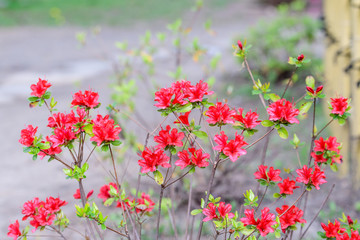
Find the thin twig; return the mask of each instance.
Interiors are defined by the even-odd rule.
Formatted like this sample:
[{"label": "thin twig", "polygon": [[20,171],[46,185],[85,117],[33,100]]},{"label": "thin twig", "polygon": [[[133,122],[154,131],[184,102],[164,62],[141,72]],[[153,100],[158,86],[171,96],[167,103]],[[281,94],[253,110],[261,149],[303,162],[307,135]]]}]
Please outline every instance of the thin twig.
[{"label": "thin twig", "polygon": [[[245,57],[244,60],[244,61],[248,72],[254,85],[255,86],[256,86],[256,82],[255,81],[252,73],[248,63]],[[267,108],[264,98],[261,92],[259,95],[259,96],[263,106],[264,106],[265,110]]]},{"label": "thin twig", "polygon": [[271,128],[270,130],[266,132],[263,136],[258,139],[257,140],[246,147],[244,148],[245,150],[251,147],[260,141],[264,138],[274,130],[274,128]]},{"label": "thin twig", "polygon": [[[315,215],[306,229],[300,237],[299,240],[303,238],[310,227],[316,219],[322,209],[325,205],[325,204],[328,200],[335,186],[335,184],[333,184],[332,187],[327,196],[324,200],[318,211]],[[301,235],[301,232],[300,233]]]}]

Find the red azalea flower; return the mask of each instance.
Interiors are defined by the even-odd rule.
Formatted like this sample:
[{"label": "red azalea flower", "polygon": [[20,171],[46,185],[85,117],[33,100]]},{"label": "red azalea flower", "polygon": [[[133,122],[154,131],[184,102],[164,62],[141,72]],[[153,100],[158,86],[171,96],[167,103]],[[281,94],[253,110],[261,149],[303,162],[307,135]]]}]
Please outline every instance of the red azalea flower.
[{"label": "red azalea flower", "polygon": [[19,228],[19,223],[17,219],[15,222],[15,223],[9,225],[8,227],[9,233],[8,231],[7,236],[12,237],[13,237],[14,240],[19,239],[17,238],[21,236],[21,232]]},{"label": "red azalea flower", "polygon": [[255,179],[262,179],[269,183],[269,182],[273,181],[274,182],[280,181],[283,179],[279,176],[281,172],[281,170],[277,169],[276,170],[272,167],[269,168],[269,171],[267,171],[265,170],[269,167],[268,166],[262,165],[260,165],[257,172],[256,170],[255,174],[254,172]]},{"label": "red azalea flower", "polygon": [[186,168],[186,167],[191,165],[192,163],[188,153],[187,150],[182,150],[184,151],[179,151],[178,154],[179,159],[175,162],[175,165],[180,167],[182,169]]},{"label": "red azalea flower", "polygon": [[[77,189],[75,194],[73,194],[74,199],[81,199],[80,189]],[[94,191],[95,190],[90,190],[92,191],[89,191],[86,197],[86,199],[89,199],[92,195]]]},{"label": "red azalea flower", "polygon": [[319,139],[314,141],[315,146],[314,149],[315,152],[323,152],[325,151],[327,147],[326,146],[326,142],[321,136]]},{"label": "red azalea flower", "polygon": [[295,186],[296,182],[292,180],[289,180],[289,176],[286,180],[285,178],[282,183],[278,183],[278,187],[280,188],[280,194],[284,194],[291,195],[293,194],[293,190],[297,188],[301,188],[299,186]]},{"label": "red azalea flower", "polygon": [[330,98],[331,100],[331,113],[340,115],[340,116],[344,114],[345,113],[347,108],[348,108],[348,99],[343,97],[338,97],[340,98]]},{"label": "red azalea flower", "polygon": [[304,165],[302,169],[300,169],[296,170],[297,174],[300,176],[296,178],[297,183],[298,182],[302,182],[306,184],[308,184],[310,181],[312,174],[313,170],[312,168],[308,168],[307,165]]},{"label": "red azalea flower", "polygon": [[21,138],[19,140],[20,143],[25,146],[30,147],[32,145],[35,138],[35,135],[37,131],[38,127],[34,128],[32,125],[28,125],[26,129],[21,130]]},{"label": "red azalea flower", "polygon": [[[45,156],[53,156],[62,152],[62,149],[59,147],[58,146],[54,147],[54,142],[52,142],[51,138],[48,136],[46,136],[46,141],[50,143],[50,148],[46,149],[44,149],[40,152],[38,153],[38,157],[39,155],[42,160]],[[45,143],[44,140],[43,142]]]},{"label": "red azalea flower", "polygon": [[54,144],[52,146],[55,148],[59,146],[60,145],[65,145],[69,143],[71,141],[77,138],[75,134],[70,127],[67,128],[56,128],[54,131],[54,135],[49,136],[48,140]]},{"label": "red azalea flower", "polygon": [[245,215],[245,217],[240,219],[240,221],[245,225],[243,226],[252,225],[257,225],[259,222],[259,220],[255,220],[254,213],[254,209],[245,209],[244,213]]},{"label": "red azalea flower", "polygon": [[60,211],[60,207],[67,205],[67,202],[62,200],[59,199],[61,198],[55,198],[50,196],[46,199],[44,207],[48,212],[52,214],[52,213],[56,213]]},{"label": "red azalea flower", "polygon": [[22,221],[25,221],[27,218],[32,216],[36,214],[37,208],[41,205],[43,205],[43,202],[38,200],[40,199],[38,198],[34,198],[34,200],[31,200],[24,203],[22,211],[22,214],[24,214],[24,218],[23,216]]},{"label": "red azalea flower", "polygon": [[61,128],[65,127],[66,128],[71,127],[78,122],[73,111],[69,114],[61,113],[54,113],[53,116],[49,117],[48,120],[48,124],[47,126],[51,128]]},{"label": "red azalea flower", "polygon": [[207,122],[210,124],[214,124],[224,125],[227,123],[234,123],[233,117],[236,113],[236,111],[234,110],[230,110],[230,109],[227,104],[223,104],[222,102],[217,102],[215,106],[210,106],[208,110],[205,115],[208,117]]},{"label": "red azalea flower", "polygon": [[210,158],[210,154],[206,153],[203,153],[201,149],[190,148],[188,149],[191,154],[191,160],[192,164],[193,164],[198,167],[202,168],[203,167],[207,167],[209,164],[210,163],[206,160]]},{"label": "red azalea flower", "polygon": [[179,123],[179,124],[181,123],[186,126],[189,126],[190,125],[189,120],[188,118],[190,113],[192,112],[190,110],[188,113],[187,111],[184,115],[180,115],[178,118],[178,120],[174,121],[174,124]]},{"label": "red azalea flower", "polygon": [[214,219],[217,219],[218,217],[216,213],[216,207],[213,203],[209,203],[206,209],[205,207],[202,212],[203,212],[203,214],[207,217],[203,219],[203,223],[204,222]]},{"label": "red azalea flower", "polygon": [[333,137],[331,136],[327,139],[326,144],[326,150],[331,151],[335,151],[333,152],[339,153],[339,148],[341,145],[342,144],[338,143],[336,137]]},{"label": "red azalea flower", "polygon": [[259,125],[261,121],[259,120],[258,119],[259,115],[255,112],[252,112],[251,108],[245,115],[245,117],[243,117],[243,108],[238,108],[239,114],[234,115],[233,117],[235,121],[239,121],[243,126],[245,129],[249,129],[250,130]]},{"label": "red azalea flower", "polygon": [[311,177],[311,180],[312,186],[313,184],[318,191],[320,189],[319,185],[320,185],[327,182],[325,179],[326,177],[324,171],[323,171],[317,166],[315,166],[315,169]]},{"label": "red azalea flower", "polygon": [[96,119],[92,119],[93,127],[93,132],[94,136],[90,138],[90,140],[96,142],[98,147],[99,146],[105,142],[114,141],[118,139],[119,139],[119,133],[120,133],[122,129],[119,125],[115,125],[113,119],[109,119],[109,114],[104,117],[100,116],[102,115],[97,115]]},{"label": "red azalea flower", "polygon": [[314,159],[314,162],[317,163],[323,163],[327,162],[327,158],[326,160],[323,156],[324,155],[323,153],[318,155],[314,152],[312,152],[311,155]]},{"label": "red azalea flower", "polygon": [[163,150],[159,148],[151,150],[152,149],[146,148],[142,153],[141,155],[143,159],[138,160],[138,164],[142,167],[141,172],[142,173],[152,172],[156,171],[158,166],[163,166],[161,167],[168,168],[172,166],[169,163],[169,158],[166,154],[165,155]]},{"label": "red azalea flower", "polygon": [[226,204],[226,206],[224,202],[220,202],[217,209],[221,218],[225,218],[227,214],[229,219],[230,219],[234,217],[234,214],[230,212],[232,207],[231,204]]},{"label": "red azalea flower", "polygon": [[299,123],[299,122],[295,117],[299,114],[299,110],[295,108],[294,108],[293,104],[285,99],[281,99],[271,104],[267,109],[267,111],[269,115],[269,120],[274,121],[278,121],[281,123],[288,124]]},{"label": "red azalea flower", "polygon": [[256,227],[259,231],[261,236],[266,236],[268,233],[273,232],[274,232],[274,230],[271,226],[277,223],[275,220],[275,214],[269,213],[269,208],[265,207],[265,208],[261,210],[261,217],[259,222]]},{"label": "red azalea flower", "polygon": [[216,135],[214,136],[214,140],[218,145],[213,148],[215,150],[222,152],[224,148],[225,148],[227,144],[228,137],[229,136],[225,135],[224,131],[222,131],[221,130],[220,135]]},{"label": "red azalea flower", "polygon": [[329,221],[328,225],[321,223],[322,228],[325,230],[326,237],[330,238],[334,237],[336,238],[340,236],[340,234],[344,233],[346,230],[345,228],[341,228],[340,224],[341,223],[336,220],[335,220],[334,224]]},{"label": "red azalea flower", "polygon": [[234,162],[241,156],[246,154],[248,152],[244,149],[242,149],[243,146],[248,145],[243,139],[244,139],[244,137],[240,135],[237,135],[237,133],[235,133],[235,139],[233,140],[231,140],[227,143],[222,152],[227,156],[229,157],[232,162]]},{"label": "red azalea flower", "polygon": [[109,185],[103,185],[100,189],[100,193],[98,194],[98,198],[103,199],[103,203],[104,202],[109,198],[111,197],[110,192],[109,194],[110,190],[110,185],[114,187],[117,191],[118,190],[117,185],[115,183],[111,182],[110,181]]},{"label": "red azalea flower", "polygon": [[296,178],[297,183],[298,182],[302,182],[306,184],[310,184],[312,185],[318,190],[320,189],[319,185],[320,185],[327,182],[325,179],[326,177],[323,171],[317,166],[315,166],[315,168],[314,172],[312,168],[308,168],[307,165],[304,165],[302,169],[300,169],[296,170],[297,174],[300,176]]},{"label": "red azalea flower", "polygon": [[190,86],[188,90],[188,98],[190,102],[199,102],[203,101],[204,94],[205,95],[209,95],[213,94],[213,91],[208,91],[208,84],[206,83],[201,80],[194,86]]},{"label": "red azalea flower", "polygon": [[314,94],[315,94],[315,93],[314,89],[308,86],[306,88],[309,93]]},{"label": "red azalea flower", "polygon": [[155,204],[150,198],[150,196],[144,193],[142,193],[141,198],[138,198],[137,201],[136,211],[137,213],[142,212],[151,212],[153,209],[155,205]]},{"label": "red azalea flower", "polygon": [[39,78],[39,80],[37,84],[33,84],[30,86],[31,90],[32,90],[31,95],[34,96],[41,98],[46,92],[49,87],[51,87],[51,85],[47,80],[43,80]]},{"label": "red azalea flower", "polygon": [[163,128],[159,133],[159,135],[154,137],[154,141],[158,143],[160,143],[155,147],[160,148],[164,148],[168,146],[183,146],[182,140],[184,137],[185,136],[183,132],[178,132],[178,130],[176,128],[172,129],[171,131],[171,127],[168,125],[167,125],[165,131]]},{"label": "red azalea flower", "polygon": [[350,238],[349,236],[346,232],[342,235],[338,234],[340,235],[337,237],[336,236],[336,240],[360,240],[359,232],[356,229],[356,231],[352,229],[351,230],[351,234]]},{"label": "red azalea flower", "polygon": [[306,220],[302,218],[303,214],[303,211],[295,206],[292,206],[288,211],[289,207],[288,205],[284,205],[280,208],[276,208],[276,211],[280,217],[281,228],[284,234],[288,227],[295,225],[297,223],[306,223]]},{"label": "red azalea flower", "polygon": [[172,97],[173,96],[173,92],[172,88],[163,88],[156,92],[155,93],[155,99],[153,99],[159,103],[155,104],[155,106],[159,108],[164,109],[170,106]]},{"label": "red azalea flower", "polygon": [[73,100],[71,103],[72,107],[75,106],[80,106],[80,107],[84,106],[88,108],[94,108],[98,106],[99,104],[98,100],[99,96],[99,94],[90,90],[86,90],[83,94],[81,90],[73,95]]},{"label": "red azalea flower", "polygon": [[37,214],[33,216],[33,220],[31,222],[30,220],[30,225],[31,225],[35,228],[34,231],[39,227],[42,226],[48,226],[52,225],[53,221],[55,218],[56,217],[55,214],[49,213],[47,209],[43,207],[40,207],[37,212]]}]

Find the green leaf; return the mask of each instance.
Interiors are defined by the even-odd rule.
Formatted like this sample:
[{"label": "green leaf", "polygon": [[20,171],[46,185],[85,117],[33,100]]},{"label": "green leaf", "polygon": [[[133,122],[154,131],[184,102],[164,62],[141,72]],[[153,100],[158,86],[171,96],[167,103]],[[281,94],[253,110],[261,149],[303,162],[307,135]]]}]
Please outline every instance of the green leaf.
[{"label": "green leaf", "polygon": [[111,206],[115,199],[113,198],[108,198],[104,203],[105,206]]},{"label": "green leaf", "polygon": [[31,102],[35,102],[39,100],[41,98],[34,96],[30,97],[27,99]]},{"label": "green leaf", "polygon": [[183,106],[178,107],[176,110],[176,112],[178,112],[183,113],[188,112],[192,110],[192,103],[188,103]]},{"label": "green leaf", "polygon": [[86,163],[84,163],[81,169],[82,171],[82,173],[84,173],[89,169],[89,165],[86,161]]},{"label": "green leaf", "polygon": [[280,96],[276,94],[272,93],[268,94],[267,93],[268,97],[272,100],[271,101],[275,102],[280,99]]},{"label": "green leaf", "polygon": [[191,174],[195,172],[195,166],[192,166],[189,171],[189,174]]},{"label": "green leaf", "polygon": [[315,80],[312,76],[308,76],[307,78],[306,76],[305,82],[306,80],[306,85],[312,88],[313,89],[315,89]]},{"label": "green leaf", "polygon": [[203,131],[193,131],[192,133],[196,136],[200,138],[201,139],[207,139],[208,137],[207,133]]},{"label": "green leaf", "polygon": [[308,112],[311,107],[313,102],[311,100],[310,102],[306,102],[301,105],[299,109],[299,114],[303,115]]},{"label": "green leaf", "polygon": [[287,139],[288,137],[288,131],[283,127],[282,127],[277,130],[280,137],[284,139]]},{"label": "green leaf", "polygon": [[264,120],[260,123],[265,127],[270,127],[274,125],[274,122],[273,122],[269,120]]},{"label": "green leaf", "polygon": [[118,190],[115,189],[117,188],[113,187],[115,186],[109,185],[110,188],[109,193],[111,196],[117,196],[118,194]]},{"label": "green leaf", "polygon": [[105,152],[109,150],[109,145],[107,144],[105,144],[101,146],[101,150]]},{"label": "green leaf", "polygon": [[338,170],[338,168],[336,164],[331,164],[330,167],[333,172],[337,172]]},{"label": "green leaf", "polygon": [[277,193],[274,193],[273,196],[274,198],[278,198],[281,197],[281,194]]},{"label": "green leaf", "polygon": [[343,118],[338,118],[338,122],[340,125],[344,125],[346,122],[347,121]]},{"label": "green leaf", "polygon": [[116,141],[112,141],[111,144],[115,146],[119,146],[122,142],[118,140],[114,140]]},{"label": "green leaf", "polygon": [[51,92],[47,91],[46,91],[44,95],[41,97],[44,99],[49,99],[51,96]]},{"label": "green leaf", "polygon": [[203,210],[201,209],[195,209],[191,211],[191,215],[196,215],[202,213]]},{"label": "green leaf", "polygon": [[156,183],[160,185],[163,184],[164,180],[163,176],[162,176],[161,172],[160,172],[157,170],[153,172],[155,181],[156,181]]},{"label": "green leaf", "polygon": [[56,103],[54,97],[52,97],[50,104],[50,108],[52,109],[57,105],[57,101]]},{"label": "green leaf", "polygon": [[89,136],[94,136],[93,131],[93,124],[88,124],[83,127],[83,128],[86,134],[91,135]]}]

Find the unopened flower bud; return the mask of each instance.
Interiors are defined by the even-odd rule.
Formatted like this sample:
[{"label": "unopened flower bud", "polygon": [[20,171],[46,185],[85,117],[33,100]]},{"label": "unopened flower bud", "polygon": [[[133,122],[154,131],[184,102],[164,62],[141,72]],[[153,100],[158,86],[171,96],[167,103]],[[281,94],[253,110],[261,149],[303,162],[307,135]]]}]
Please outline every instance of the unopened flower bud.
[{"label": "unopened flower bud", "polygon": [[309,93],[314,94],[315,93],[313,89],[311,87],[307,86],[306,88],[308,92],[311,92]]},{"label": "unopened flower bud", "polygon": [[243,50],[243,46],[241,41],[239,39],[237,43],[240,49]]},{"label": "unopened flower bud", "polygon": [[347,216],[348,223],[351,227],[352,226],[354,222],[353,221],[351,217],[349,216]]},{"label": "unopened flower bud", "polygon": [[230,235],[231,234],[235,232],[235,230],[231,229],[229,231]]},{"label": "unopened flower bud", "polygon": [[323,90],[323,86],[322,85],[320,86],[316,89],[316,93],[318,93],[322,91]]},{"label": "unopened flower bud", "polygon": [[301,62],[302,60],[303,62],[304,56],[303,54],[302,54],[298,56],[297,59],[297,60]]}]

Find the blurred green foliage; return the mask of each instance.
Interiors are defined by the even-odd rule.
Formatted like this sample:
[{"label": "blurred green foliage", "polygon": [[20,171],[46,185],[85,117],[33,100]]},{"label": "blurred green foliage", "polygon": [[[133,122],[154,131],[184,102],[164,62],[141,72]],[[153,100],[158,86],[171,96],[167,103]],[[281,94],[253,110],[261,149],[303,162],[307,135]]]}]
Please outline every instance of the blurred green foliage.
[{"label": "blurred green foliage", "polygon": [[[194,0],[169,1],[170,0],[75,0],[0,0],[0,26],[33,25],[59,25],[63,24],[78,25],[85,25],[85,26],[97,24],[114,25],[133,23],[137,21],[163,18],[168,19],[183,12],[193,5]],[[221,7],[235,0],[207,0],[207,6],[214,7]]]},{"label": "blurred green foliage", "polygon": [[305,59],[311,59],[311,64],[305,64],[300,71],[297,72],[298,76],[295,76],[294,81],[298,78],[302,79],[308,75],[316,75],[321,72],[322,61],[311,50],[310,46],[314,41],[320,29],[321,22],[305,14],[304,11],[306,4],[305,0],[298,0],[288,4],[284,3],[278,6],[278,15],[272,19],[264,19],[258,22],[258,24],[250,30],[250,34],[247,41],[254,46],[249,57],[249,60],[254,69],[258,69],[255,73],[256,78],[263,79],[268,82],[278,82],[290,77],[295,67],[288,64],[288,57],[296,57],[301,54],[305,54]]}]

